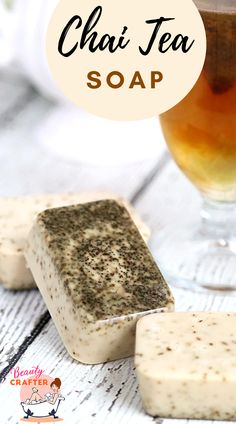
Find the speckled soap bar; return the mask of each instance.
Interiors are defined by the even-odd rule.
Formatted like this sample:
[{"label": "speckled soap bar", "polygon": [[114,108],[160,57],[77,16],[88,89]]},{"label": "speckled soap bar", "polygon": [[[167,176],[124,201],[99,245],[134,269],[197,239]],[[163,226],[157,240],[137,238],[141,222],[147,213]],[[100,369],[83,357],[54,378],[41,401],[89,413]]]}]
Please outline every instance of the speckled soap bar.
[{"label": "speckled soap bar", "polygon": [[[34,196],[29,196],[13,198],[0,198],[0,284],[9,289],[19,290],[24,289],[29,289],[36,286],[32,275],[29,269],[27,269],[23,252],[28,234],[31,228],[33,221],[37,214],[46,209],[64,206],[109,198],[118,199],[117,195],[111,193],[85,192],[86,193],[68,194],[57,194]],[[132,215],[145,240],[148,240],[150,233],[146,225],[142,222],[128,202],[125,201],[125,205]]]},{"label": "speckled soap bar", "polygon": [[141,395],[145,409],[150,415],[154,416],[174,418],[218,420],[236,420],[236,313],[202,313],[177,313],[157,315],[150,315],[141,319],[137,325],[136,348],[135,360]]},{"label": "speckled soap bar", "polygon": [[135,331],[137,319],[151,311],[160,312],[172,310],[174,302],[171,293],[136,226],[124,206],[112,199],[79,205],[48,210],[38,215],[36,222],[30,234],[26,254],[27,261],[65,345],[71,356],[84,363],[91,364],[104,362],[132,355],[134,351]]}]

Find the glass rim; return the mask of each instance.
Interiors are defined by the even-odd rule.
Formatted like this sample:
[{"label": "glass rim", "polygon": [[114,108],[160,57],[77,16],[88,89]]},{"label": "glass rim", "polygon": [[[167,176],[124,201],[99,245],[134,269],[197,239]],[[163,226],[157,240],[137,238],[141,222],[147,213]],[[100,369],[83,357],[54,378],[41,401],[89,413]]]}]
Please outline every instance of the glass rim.
[{"label": "glass rim", "polygon": [[236,4],[235,0],[193,0],[196,5],[200,11],[209,11],[221,13],[225,12],[236,13]]}]

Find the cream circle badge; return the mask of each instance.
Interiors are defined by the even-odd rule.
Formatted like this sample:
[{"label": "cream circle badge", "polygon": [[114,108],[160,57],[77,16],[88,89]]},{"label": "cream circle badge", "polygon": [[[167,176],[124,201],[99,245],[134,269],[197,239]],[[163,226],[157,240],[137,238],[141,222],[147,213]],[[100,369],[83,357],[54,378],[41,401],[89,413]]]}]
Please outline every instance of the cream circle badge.
[{"label": "cream circle badge", "polygon": [[49,25],[46,42],[48,62],[53,76],[61,89],[67,97],[79,106],[96,115],[117,120],[132,120],[148,118],[162,113],[174,106],[185,97],[197,81],[204,63],[206,52],[206,34],[200,14],[192,0],[147,0],[143,1],[131,0],[121,0],[117,2],[110,0],[61,0],[54,13]]}]

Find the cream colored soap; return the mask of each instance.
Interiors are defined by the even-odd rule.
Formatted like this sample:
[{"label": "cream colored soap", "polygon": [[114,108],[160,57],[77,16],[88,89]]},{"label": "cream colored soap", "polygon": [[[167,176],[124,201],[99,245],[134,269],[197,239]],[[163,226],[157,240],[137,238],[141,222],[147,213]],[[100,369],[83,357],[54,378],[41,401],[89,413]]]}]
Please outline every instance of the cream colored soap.
[{"label": "cream colored soap", "polygon": [[179,313],[152,315],[142,318],[137,326],[135,364],[144,407],[147,413],[153,416],[176,418],[219,420],[236,420],[236,313],[187,313]]},{"label": "cream colored soap", "polygon": [[[92,192],[90,193],[66,194],[44,195],[32,197],[4,198],[0,199],[0,283],[7,288],[16,290],[23,289],[28,289],[35,286],[32,274],[29,269],[27,269],[23,252],[28,234],[34,219],[40,211],[53,207],[66,206],[71,204],[84,203],[96,200],[110,198],[118,198],[117,194]],[[150,235],[149,230],[134,211],[127,201],[125,203],[126,207],[130,210],[138,227],[144,238],[147,241]]]},{"label": "cream colored soap", "polygon": [[38,216],[29,237],[26,258],[37,284],[64,343],[70,355],[81,362],[91,364],[104,362],[129,356],[134,354],[135,331],[137,319],[150,312],[162,312],[172,310],[174,302],[171,293],[136,226],[124,205],[113,200],[105,200],[86,204],[47,210]]}]

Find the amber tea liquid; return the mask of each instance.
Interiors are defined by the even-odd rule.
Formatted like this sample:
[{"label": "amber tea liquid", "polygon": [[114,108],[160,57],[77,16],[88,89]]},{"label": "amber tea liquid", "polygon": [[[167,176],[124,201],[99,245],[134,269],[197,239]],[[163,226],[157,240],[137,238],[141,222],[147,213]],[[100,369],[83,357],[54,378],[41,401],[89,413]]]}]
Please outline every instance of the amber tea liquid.
[{"label": "amber tea liquid", "polygon": [[161,122],[166,140],[174,159],[183,171],[201,191],[205,192],[211,198],[217,200],[232,201],[236,200],[236,13],[229,13],[206,11],[201,11],[207,34],[208,48],[207,55],[203,71],[197,83],[187,97],[175,107],[161,116]]}]

